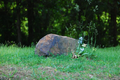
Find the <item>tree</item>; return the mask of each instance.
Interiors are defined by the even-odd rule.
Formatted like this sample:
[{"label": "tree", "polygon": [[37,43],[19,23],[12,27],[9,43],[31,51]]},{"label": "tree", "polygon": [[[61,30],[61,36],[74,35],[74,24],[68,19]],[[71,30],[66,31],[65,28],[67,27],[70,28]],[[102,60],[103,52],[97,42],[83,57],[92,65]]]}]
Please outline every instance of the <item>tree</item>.
[{"label": "tree", "polygon": [[34,9],[33,11],[34,5],[34,1],[32,0],[27,0],[27,10],[28,24],[28,44],[30,45],[33,39],[33,27],[35,27],[34,24]]},{"label": "tree", "polygon": [[117,7],[118,5],[117,4],[118,0],[112,0],[112,2],[110,4],[108,1],[108,3],[110,6],[111,7],[110,12],[111,22],[110,20],[110,25],[111,29],[110,27],[111,31],[110,29],[110,34],[112,38],[111,39],[111,44],[113,44],[113,46],[117,46],[118,45],[117,38],[117,25],[116,21],[117,13]]},{"label": "tree", "polygon": [[16,0],[17,6],[17,15],[16,13],[17,17],[17,21],[16,25],[17,29],[18,40],[18,44],[20,47],[21,41],[21,32],[20,25],[21,27],[20,22],[20,1],[22,0]]}]

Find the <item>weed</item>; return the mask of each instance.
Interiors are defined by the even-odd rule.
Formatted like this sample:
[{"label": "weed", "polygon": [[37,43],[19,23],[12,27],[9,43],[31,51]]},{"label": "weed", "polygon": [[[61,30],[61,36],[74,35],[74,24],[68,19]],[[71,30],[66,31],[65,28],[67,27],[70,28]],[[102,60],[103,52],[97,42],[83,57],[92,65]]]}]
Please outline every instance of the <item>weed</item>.
[{"label": "weed", "polygon": [[91,59],[97,56],[95,56],[96,48],[94,47],[91,48],[89,45],[83,43],[83,37],[80,37],[78,41],[78,46],[76,50],[77,51],[73,51],[72,50],[73,58],[77,58],[83,56],[87,57],[85,58],[90,58]]}]

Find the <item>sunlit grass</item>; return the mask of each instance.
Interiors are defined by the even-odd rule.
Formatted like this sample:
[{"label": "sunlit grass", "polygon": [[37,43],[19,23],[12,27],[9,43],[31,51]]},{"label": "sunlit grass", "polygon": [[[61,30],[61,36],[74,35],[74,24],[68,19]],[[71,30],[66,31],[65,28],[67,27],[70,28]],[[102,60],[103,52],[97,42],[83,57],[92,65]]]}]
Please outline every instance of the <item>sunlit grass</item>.
[{"label": "sunlit grass", "polygon": [[[21,48],[12,46],[1,46],[0,49],[0,79],[4,77],[5,75],[6,79],[17,79],[17,78],[22,79],[26,79],[27,76],[29,80],[30,79],[42,79],[40,80],[48,79],[52,79],[50,80],[57,79],[64,79],[71,80],[82,79],[80,80],[89,79],[95,80],[114,79],[120,79],[120,46],[108,48],[101,49],[97,49],[95,55],[97,57],[95,57],[91,59],[84,57],[80,57],[77,59],[72,59],[72,54],[71,54],[67,56],[62,55],[60,56],[53,56],[45,58],[46,57],[40,57],[34,54],[34,48],[36,47],[25,47]],[[19,77],[15,77],[19,72]],[[10,70],[8,70],[12,68],[11,67],[16,69]],[[22,75],[23,74],[25,75]]]}]

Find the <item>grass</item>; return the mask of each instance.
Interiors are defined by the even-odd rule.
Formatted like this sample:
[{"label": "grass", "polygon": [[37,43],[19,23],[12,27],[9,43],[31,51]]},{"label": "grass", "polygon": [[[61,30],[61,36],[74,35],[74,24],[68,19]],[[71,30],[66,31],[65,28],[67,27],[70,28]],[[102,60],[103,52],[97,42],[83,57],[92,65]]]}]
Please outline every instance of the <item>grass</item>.
[{"label": "grass", "polygon": [[72,59],[72,54],[71,54],[67,56],[62,55],[60,56],[52,56],[47,58],[43,57],[40,57],[34,54],[34,51],[35,47],[25,47],[21,48],[12,46],[8,46],[2,45],[4,46],[0,46],[0,80],[7,80],[5,79],[12,80],[23,80],[21,79],[28,80],[120,80],[120,46],[107,48],[101,49],[102,48],[97,49],[95,54],[96,56],[95,58],[91,59],[83,57],[81,57],[77,59]]}]

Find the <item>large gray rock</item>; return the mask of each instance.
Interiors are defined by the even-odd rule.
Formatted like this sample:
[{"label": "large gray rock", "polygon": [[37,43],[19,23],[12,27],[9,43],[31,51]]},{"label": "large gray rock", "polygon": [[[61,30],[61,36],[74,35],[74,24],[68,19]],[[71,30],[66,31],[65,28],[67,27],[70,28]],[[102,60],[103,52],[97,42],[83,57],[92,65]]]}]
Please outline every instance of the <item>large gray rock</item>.
[{"label": "large gray rock", "polygon": [[60,36],[55,34],[49,34],[45,36],[41,39],[39,41],[36,45],[35,52],[35,54],[38,54],[40,56],[49,56],[50,54],[57,55],[63,54],[68,55],[66,54],[71,53],[71,50],[75,50],[78,44],[78,40],[68,37],[64,36]]}]

